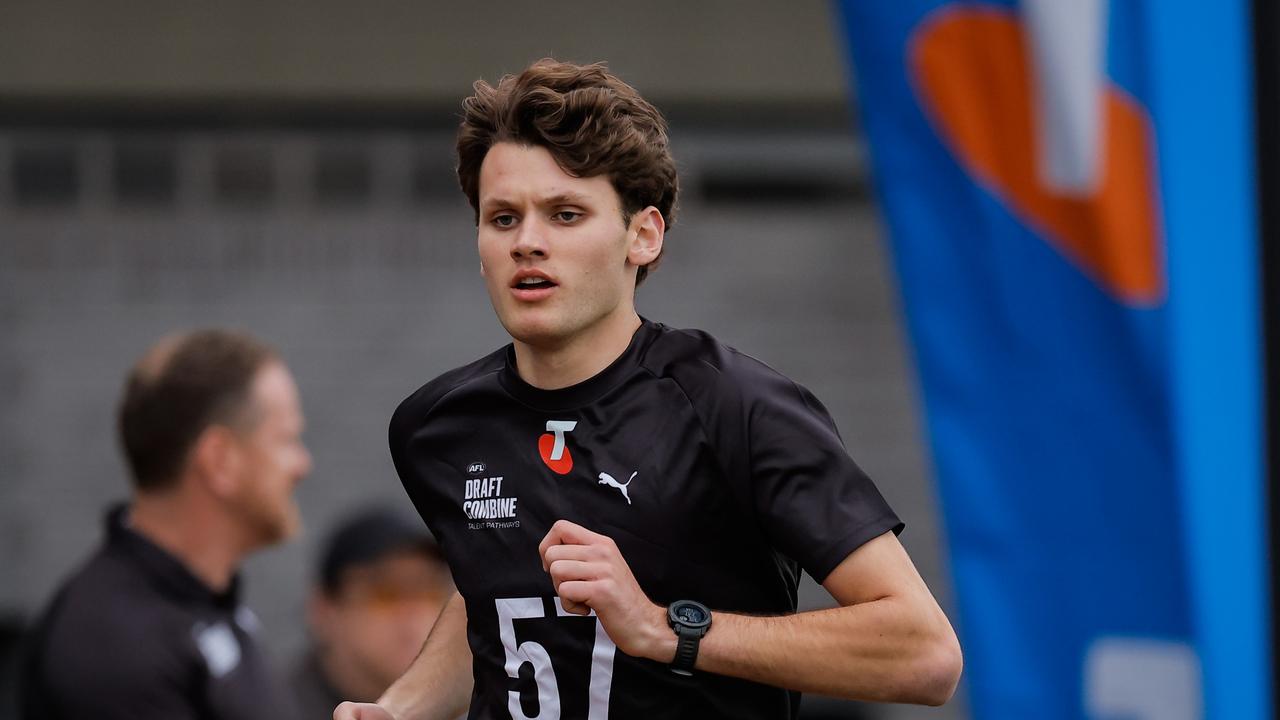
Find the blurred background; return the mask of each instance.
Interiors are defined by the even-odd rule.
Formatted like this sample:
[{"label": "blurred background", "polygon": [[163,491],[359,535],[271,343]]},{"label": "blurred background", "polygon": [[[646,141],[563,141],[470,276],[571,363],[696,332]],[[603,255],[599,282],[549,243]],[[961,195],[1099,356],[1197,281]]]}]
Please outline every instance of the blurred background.
[{"label": "blurred background", "polygon": [[[200,325],[232,325],[250,330],[279,346],[300,382],[316,470],[297,492],[308,531],[298,540],[254,557],[245,569],[248,603],[260,614],[274,655],[285,661],[304,643],[304,602],[320,537],[346,508],[372,499],[405,500],[386,451],[385,426],[397,402],[428,379],[506,342],[480,282],[471,215],[452,172],[452,139],[460,102],[478,77],[492,82],[542,56],[584,62],[602,60],[667,113],[684,192],[662,266],[638,293],[641,313],[670,325],[703,328],[807,385],[828,405],[852,453],[908,524],[903,542],[944,607],[950,611],[951,591],[910,378],[911,370],[869,182],[863,141],[854,130],[842,36],[831,6],[823,2],[653,2],[602,7],[594,2],[521,3],[339,2],[104,3],[8,1],[0,4],[0,566],[0,621],[8,644],[101,537],[104,508],[129,492],[112,425],[124,374],[139,353],[165,332]],[[965,719],[964,695],[942,709],[860,707],[805,698],[806,711],[820,717]],[[807,579],[801,602],[808,608],[831,603],[825,592]]]}]

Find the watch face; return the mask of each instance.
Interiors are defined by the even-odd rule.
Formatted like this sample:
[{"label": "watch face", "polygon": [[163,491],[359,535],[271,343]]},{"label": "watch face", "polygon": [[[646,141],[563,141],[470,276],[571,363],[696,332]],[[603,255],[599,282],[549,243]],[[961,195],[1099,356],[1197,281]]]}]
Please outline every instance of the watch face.
[{"label": "watch face", "polygon": [[682,606],[677,611],[677,616],[683,621],[692,625],[698,625],[705,621],[706,615],[701,609],[691,606]]},{"label": "watch face", "polygon": [[711,619],[709,610],[700,604],[692,601],[679,601],[670,607],[669,613],[673,622],[678,622],[687,627],[698,628],[708,625]]}]

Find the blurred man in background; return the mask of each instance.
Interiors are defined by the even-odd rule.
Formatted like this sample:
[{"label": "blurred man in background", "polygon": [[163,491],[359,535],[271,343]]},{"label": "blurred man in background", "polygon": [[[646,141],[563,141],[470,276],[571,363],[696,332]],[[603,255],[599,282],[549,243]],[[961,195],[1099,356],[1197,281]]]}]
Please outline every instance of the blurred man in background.
[{"label": "blurred man in background", "polygon": [[289,699],[269,674],[267,662],[255,638],[257,618],[239,602],[238,567],[248,554],[293,536],[301,524],[292,491],[309,470],[312,461],[301,439],[303,419],[294,379],[275,351],[247,334],[218,330],[206,330],[165,339],[145,353],[130,372],[118,414],[119,434],[132,479],[133,499],[108,513],[104,545],[60,588],[33,635],[23,683],[25,717],[48,720],[150,718],[171,720],[286,717]]},{"label": "blurred man in background", "polygon": [[308,613],[312,644],[291,675],[291,685],[303,718],[331,718],[334,708],[344,699],[374,700],[413,663],[453,586],[449,571],[436,543],[421,521],[389,508],[375,507],[347,517],[326,541],[318,569],[317,584],[310,599]]}]

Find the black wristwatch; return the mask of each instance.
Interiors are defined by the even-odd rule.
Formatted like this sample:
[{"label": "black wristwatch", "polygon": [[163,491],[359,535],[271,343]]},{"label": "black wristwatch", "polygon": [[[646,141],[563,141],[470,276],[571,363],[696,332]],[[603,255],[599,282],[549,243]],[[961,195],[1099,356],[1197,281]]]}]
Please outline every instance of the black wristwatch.
[{"label": "black wristwatch", "polygon": [[675,633],[678,641],[675,657],[669,667],[673,673],[684,676],[691,676],[695,663],[701,638],[708,632],[712,621],[711,611],[705,606],[695,601],[681,600],[671,604],[668,609],[668,623]]}]

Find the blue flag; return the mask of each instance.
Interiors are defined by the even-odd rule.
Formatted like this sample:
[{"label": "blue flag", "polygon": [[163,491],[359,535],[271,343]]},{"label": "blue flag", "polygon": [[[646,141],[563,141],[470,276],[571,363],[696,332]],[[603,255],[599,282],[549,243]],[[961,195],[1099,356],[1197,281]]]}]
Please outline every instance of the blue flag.
[{"label": "blue flag", "polygon": [[853,60],[861,118],[870,147],[919,376],[955,580],[970,702],[976,719],[1200,719],[1263,720],[1268,709],[1260,435],[1256,315],[1247,6],[1239,0],[1203,4],[1186,0],[988,0],[845,0],[839,4]]}]

